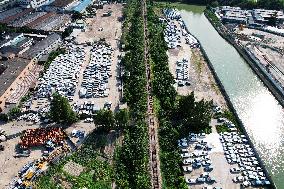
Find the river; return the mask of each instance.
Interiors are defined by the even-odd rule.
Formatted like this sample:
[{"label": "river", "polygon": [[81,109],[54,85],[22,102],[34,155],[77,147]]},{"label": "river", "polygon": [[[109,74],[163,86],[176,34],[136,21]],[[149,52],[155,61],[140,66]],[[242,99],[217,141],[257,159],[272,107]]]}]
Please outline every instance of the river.
[{"label": "river", "polygon": [[225,41],[215,30],[202,12],[198,13],[187,10],[181,10],[182,17],[186,24],[190,32],[198,38],[213,65],[214,68],[234,106],[247,131],[259,154],[264,162],[267,169],[270,173],[274,182],[278,189],[284,189],[284,112],[282,107],[245,61],[232,46]]}]

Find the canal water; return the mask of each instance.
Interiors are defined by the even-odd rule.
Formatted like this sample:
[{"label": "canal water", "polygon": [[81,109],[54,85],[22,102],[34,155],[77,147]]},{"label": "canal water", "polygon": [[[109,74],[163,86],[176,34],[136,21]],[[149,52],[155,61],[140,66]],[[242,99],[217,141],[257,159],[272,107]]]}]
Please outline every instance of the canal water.
[{"label": "canal water", "polygon": [[259,154],[264,162],[274,181],[278,189],[284,189],[284,112],[282,107],[266,87],[251,69],[249,66],[232,46],[225,41],[215,30],[203,13],[199,13],[188,10],[181,10],[182,17],[190,32],[198,38],[213,65],[216,72],[221,81],[235,108]]}]

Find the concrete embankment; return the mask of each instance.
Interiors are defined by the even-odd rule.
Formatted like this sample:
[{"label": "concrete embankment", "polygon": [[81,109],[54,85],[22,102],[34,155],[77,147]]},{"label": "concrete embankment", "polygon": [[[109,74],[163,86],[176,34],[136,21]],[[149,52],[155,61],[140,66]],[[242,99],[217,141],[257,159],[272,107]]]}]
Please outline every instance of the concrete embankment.
[{"label": "concrete embankment", "polygon": [[[230,110],[234,115],[235,116],[237,121],[240,128],[248,139],[249,143],[253,149],[256,156],[260,164],[264,169],[264,171],[268,178],[271,183],[271,188],[276,189],[278,189],[277,188],[272,180],[270,175],[265,167],[264,163],[261,159],[259,155],[246,130],[243,123],[239,117],[235,109],[231,100],[224,87],[215,70],[207,54],[199,40],[193,35],[191,34],[193,36],[197,39],[200,45],[200,49],[204,57],[207,62],[210,69],[215,80],[218,85],[219,88],[225,99]],[[211,23],[220,35],[226,40],[221,34],[220,31],[217,30],[211,20],[206,16]],[[187,32],[189,32],[190,33],[188,29],[186,27]],[[240,51],[237,48],[238,52]],[[259,73],[261,72],[259,71],[258,71]]]},{"label": "concrete embankment", "polygon": [[[230,110],[234,115],[235,116],[238,123],[243,132],[246,136],[249,142],[249,143],[252,147],[260,164],[264,169],[264,171],[268,178],[271,183],[271,188],[276,189],[278,189],[277,188],[272,179],[271,176],[267,170],[264,163],[260,157],[246,130],[242,121],[239,117],[235,108],[234,107],[232,102],[224,87],[215,70],[211,62],[202,46],[202,45],[199,40],[200,48],[201,52],[202,52],[215,79],[220,89],[220,90],[224,96]],[[246,54],[234,43],[231,42],[233,41],[229,41],[226,37],[225,38],[221,31],[218,30],[215,26],[211,19],[205,14],[205,15],[210,22],[219,34],[227,41],[234,46],[241,55],[249,64],[261,79],[264,79],[265,77],[261,72],[261,71],[257,69]],[[271,84],[269,90],[273,89],[274,93],[276,93],[277,94],[274,88],[271,88]],[[284,106],[284,103],[280,103]],[[268,82],[266,78],[266,82]],[[269,83],[265,83],[266,85]],[[279,93],[278,96],[280,97]]]}]

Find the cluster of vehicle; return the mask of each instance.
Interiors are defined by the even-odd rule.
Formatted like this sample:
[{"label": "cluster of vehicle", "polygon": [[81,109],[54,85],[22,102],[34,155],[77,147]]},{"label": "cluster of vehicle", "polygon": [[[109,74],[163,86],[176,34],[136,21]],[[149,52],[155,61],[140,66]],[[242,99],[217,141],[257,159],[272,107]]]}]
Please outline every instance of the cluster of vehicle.
[{"label": "cluster of vehicle", "polygon": [[[79,114],[77,115],[83,115],[88,116],[88,115],[90,116],[94,114],[95,112],[99,110],[99,109],[95,104],[93,101],[86,101],[82,104],[74,103],[73,106],[73,110]],[[88,120],[85,121],[88,122]]]},{"label": "cluster of vehicle", "polygon": [[[181,156],[183,159],[183,169],[185,173],[189,173],[196,169],[203,168],[203,172],[199,177],[195,178],[186,178],[186,182],[189,184],[200,184],[205,183],[212,184],[216,182],[216,179],[210,175],[210,173],[213,169],[212,162],[208,153],[212,148],[210,145],[208,145],[206,141],[204,141],[205,137],[205,133],[195,134],[193,133],[189,133],[189,137],[188,138],[184,138],[178,141],[179,147],[181,148],[182,152]],[[194,152],[189,152],[189,151],[193,151]]]},{"label": "cluster of vehicle", "polygon": [[[164,32],[165,36],[165,41],[167,42],[168,46],[168,48],[173,49],[174,49],[181,46],[181,35],[184,36],[186,43],[187,44],[192,48],[197,48],[199,47],[199,43],[197,39],[188,32],[185,24],[181,17],[181,15],[178,10],[172,9],[164,9],[164,15],[165,15],[167,19],[159,19],[162,21],[166,23],[166,28]],[[172,21],[177,20],[179,24],[179,26],[177,25]]]},{"label": "cluster of vehicle", "polygon": [[181,37],[179,33],[180,31],[177,26],[174,22],[167,22],[166,29],[165,27],[164,34],[164,39],[166,42],[169,49],[174,49],[178,47],[181,47]]},{"label": "cluster of vehicle", "polygon": [[32,185],[32,181],[34,181],[44,170],[46,166],[46,162],[41,159],[39,159],[32,162],[30,162],[25,165],[18,173],[18,179],[14,179],[11,184],[9,188],[18,189],[29,189],[33,188]]},{"label": "cluster of vehicle", "polygon": [[[73,106],[73,110],[78,113],[78,115],[86,117],[88,117],[83,121],[88,122],[93,122],[92,115],[93,115],[98,111],[100,110],[100,107],[96,106],[94,102],[92,101],[86,101],[82,104],[74,103]],[[106,101],[104,105],[105,110],[106,109],[110,109],[112,105],[112,102],[108,101]]]},{"label": "cluster of vehicle", "polygon": [[163,12],[167,19],[176,20],[177,20],[181,19],[181,15],[179,11],[175,9],[168,8],[164,8],[166,9],[163,9]]},{"label": "cluster of vehicle", "polygon": [[85,60],[85,52],[84,48],[79,47],[69,43],[68,47],[67,52],[56,57],[54,61],[50,65],[47,71],[42,78],[39,79],[39,85],[37,93],[37,97],[41,98],[50,97],[53,92],[57,92],[62,95],[67,97],[72,96],[76,93],[75,92],[78,81],[79,74],[83,63]]},{"label": "cluster of vehicle", "polygon": [[40,116],[38,114],[34,113],[26,113],[28,114],[24,114],[18,117],[17,120],[17,121],[24,120],[30,122],[38,123],[40,120]]},{"label": "cluster of vehicle", "polygon": [[199,47],[199,43],[197,39],[189,33],[187,32],[186,27],[186,26],[183,20],[180,19],[179,22],[181,29],[182,27],[181,33],[182,31],[182,36],[186,37],[185,38],[186,44],[187,44],[192,48],[197,48]]},{"label": "cluster of vehicle", "polygon": [[234,124],[230,121],[225,118],[218,118],[217,121],[219,123],[221,123],[228,127],[229,131],[234,132],[238,131],[237,130],[236,126],[234,125],[236,124]]},{"label": "cluster of vehicle", "polygon": [[181,61],[177,61],[176,64],[176,77],[178,85],[179,86],[190,85],[189,78],[189,74],[188,70],[189,62],[187,59],[183,58]]},{"label": "cluster of vehicle", "polygon": [[113,49],[109,46],[108,45],[99,43],[99,44],[94,45],[94,46],[91,52],[91,59],[89,64],[83,74],[83,80],[81,86],[81,88],[79,94],[80,98],[91,98],[108,97],[109,95],[109,87],[108,85],[109,79],[112,75],[111,72],[111,68],[112,62],[111,57]]},{"label": "cluster of vehicle", "polygon": [[252,186],[271,185],[259,162],[254,152],[253,148],[251,148],[245,135],[240,135],[236,132],[225,132],[220,135],[220,140],[222,144],[227,162],[230,164],[237,164],[238,166],[231,169],[230,172],[233,174],[240,174],[234,178],[232,182],[241,183],[245,187]]}]

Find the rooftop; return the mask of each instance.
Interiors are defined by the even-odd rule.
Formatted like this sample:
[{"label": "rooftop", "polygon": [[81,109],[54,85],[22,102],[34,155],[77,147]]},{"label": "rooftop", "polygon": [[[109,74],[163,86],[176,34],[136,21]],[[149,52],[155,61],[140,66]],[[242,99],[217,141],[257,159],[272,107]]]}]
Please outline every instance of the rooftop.
[{"label": "rooftop", "polygon": [[75,1],[73,0],[55,0],[54,2],[50,4],[52,6],[64,8],[65,7],[71,3]]},{"label": "rooftop", "polygon": [[38,42],[34,45],[29,48],[31,49],[28,49],[24,54],[23,52],[23,57],[28,58],[30,59],[35,57],[40,53],[50,46],[52,44],[59,39],[61,39],[61,36],[58,34],[54,34],[56,33],[49,35],[44,39]]},{"label": "rooftop", "polygon": [[7,61],[1,61],[1,65],[2,64],[8,68],[0,75],[1,86],[0,84],[0,95],[1,97],[4,93],[10,86],[18,76],[24,69],[28,64],[29,64],[30,60],[19,58],[15,58]]},{"label": "rooftop", "polygon": [[8,34],[1,34],[0,37],[0,47],[5,44],[11,40],[12,40],[17,37],[23,34],[19,33],[10,33]]}]

